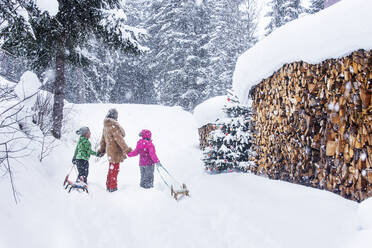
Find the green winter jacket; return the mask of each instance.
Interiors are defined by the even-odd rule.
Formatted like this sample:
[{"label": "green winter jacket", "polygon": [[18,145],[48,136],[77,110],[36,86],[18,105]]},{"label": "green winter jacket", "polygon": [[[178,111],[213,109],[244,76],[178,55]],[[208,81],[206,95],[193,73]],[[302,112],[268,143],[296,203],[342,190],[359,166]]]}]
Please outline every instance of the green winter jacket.
[{"label": "green winter jacket", "polygon": [[74,159],[78,159],[89,160],[91,154],[97,156],[97,152],[94,152],[91,148],[91,144],[89,140],[84,136],[80,136],[78,143],[76,147],[74,155]]}]

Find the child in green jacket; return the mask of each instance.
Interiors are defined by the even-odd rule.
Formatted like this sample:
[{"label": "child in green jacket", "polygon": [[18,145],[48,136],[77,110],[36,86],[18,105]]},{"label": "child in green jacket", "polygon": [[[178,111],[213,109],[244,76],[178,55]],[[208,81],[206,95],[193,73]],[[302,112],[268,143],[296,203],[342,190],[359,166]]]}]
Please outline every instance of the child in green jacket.
[{"label": "child in green jacket", "polygon": [[77,178],[77,182],[82,181],[87,184],[87,179],[89,171],[89,162],[88,162],[91,155],[94,155],[100,157],[102,155],[96,152],[91,149],[91,144],[89,140],[89,139],[91,135],[90,131],[88,127],[81,127],[76,133],[81,136],[80,137],[78,143],[76,147],[74,155],[72,161],[72,163],[76,165],[79,173]]}]

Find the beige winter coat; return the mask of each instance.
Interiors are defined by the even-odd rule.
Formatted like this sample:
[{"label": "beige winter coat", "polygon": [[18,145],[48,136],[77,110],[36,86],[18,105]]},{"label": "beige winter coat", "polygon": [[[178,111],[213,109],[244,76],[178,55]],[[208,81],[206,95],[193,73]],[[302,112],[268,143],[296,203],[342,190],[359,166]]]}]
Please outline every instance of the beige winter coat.
[{"label": "beige winter coat", "polygon": [[125,134],[124,130],[116,120],[109,118],[105,118],[103,132],[100,144],[100,148],[98,152],[103,153],[107,153],[108,158],[110,163],[119,163],[124,161],[128,157],[126,156],[131,150],[127,145],[124,140]]}]

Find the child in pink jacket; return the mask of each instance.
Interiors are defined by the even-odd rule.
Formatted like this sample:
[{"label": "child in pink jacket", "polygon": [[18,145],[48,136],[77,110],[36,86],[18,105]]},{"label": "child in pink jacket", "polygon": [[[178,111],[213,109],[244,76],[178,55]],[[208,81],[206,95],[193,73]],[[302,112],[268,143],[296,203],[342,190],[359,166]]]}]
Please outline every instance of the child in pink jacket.
[{"label": "child in pink jacket", "polygon": [[141,138],[137,143],[135,150],[127,154],[129,157],[133,157],[139,154],[140,156],[139,164],[140,168],[141,176],[140,186],[144,188],[152,188],[154,179],[154,165],[160,162],[156,154],[155,148],[152,142],[151,137],[152,136],[151,131],[147,130],[142,130],[139,135]]}]

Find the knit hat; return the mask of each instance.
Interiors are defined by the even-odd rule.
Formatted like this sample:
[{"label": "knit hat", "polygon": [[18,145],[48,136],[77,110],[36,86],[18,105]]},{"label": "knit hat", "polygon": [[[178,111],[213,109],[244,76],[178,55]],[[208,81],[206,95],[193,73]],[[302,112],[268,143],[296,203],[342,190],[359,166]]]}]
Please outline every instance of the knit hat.
[{"label": "knit hat", "polygon": [[147,139],[151,140],[152,134],[150,130],[147,130],[145,129],[141,131],[139,135],[140,136],[145,139]]},{"label": "knit hat", "polygon": [[89,132],[90,132],[89,128],[85,126],[81,127],[78,131],[77,129],[76,134],[83,136],[84,136]]},{"label": "knit hat", "polygon": [[115,120],[119,119],[118,118],[118,111],[114,108],[113,108],[109,110],[106,116],[106,118],[111,118]]}]

